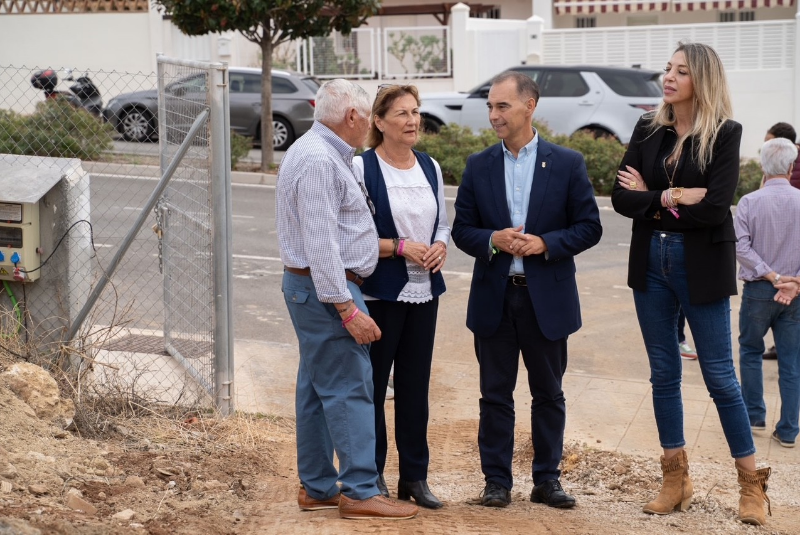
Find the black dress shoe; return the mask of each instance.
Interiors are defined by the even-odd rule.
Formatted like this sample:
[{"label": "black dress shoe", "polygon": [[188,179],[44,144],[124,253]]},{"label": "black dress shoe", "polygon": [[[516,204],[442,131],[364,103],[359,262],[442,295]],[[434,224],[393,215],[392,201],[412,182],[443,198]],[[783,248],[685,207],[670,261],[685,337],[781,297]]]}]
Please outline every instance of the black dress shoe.
[{"label": "black dress shoe", "polygon": [[405,481],[401,479],[398,483],[398,490],[397,492],[399,500],[408,500],[413,497],[417,505],[431,509],[437,509],[442,507],[443,503],[436,498],[431,492],[427,484],[426,480],[411,482]]},{"label": "black dress shoe", "polygon": [[386,497],[390,497],[389,491],[382,473],[380,473],[377,482],[377,486],[381,495]]},{"label": "black dress shoe", "polygon": [[576,502],[574,498],[566,493],[558,480],[549,480],[533,487],[530,499],[532,503],[543,503],[551,507],[560,508],[570,508],[575,506]]},{"label": "black dress shoe", "polygon": [[778,357],[775,345],[770,348],[763,355],[763,359],[766,360],[776,360]]},{"label": "black dress shoe", "polygon": [[481,505],[489,507],[506,507],[511,503],[510,490],[503,487],[496,483],[488,482],[483,491],[481,497]]}]

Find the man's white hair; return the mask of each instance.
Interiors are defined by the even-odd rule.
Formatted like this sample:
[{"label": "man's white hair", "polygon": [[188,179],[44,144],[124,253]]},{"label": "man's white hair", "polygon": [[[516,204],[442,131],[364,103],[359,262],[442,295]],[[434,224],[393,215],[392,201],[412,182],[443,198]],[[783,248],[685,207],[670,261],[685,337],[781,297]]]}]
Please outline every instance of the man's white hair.
[{"label": "man's white hair", "polygon": [[761,164],[763,172],[767,177],[787,174],[792,163],[797,159],[798,153],[798,149],[796,145],[788,139],[782,138],[774,138],[763,144],[761,151]]},{"label": "man's white hair", "polygon": [[314,119],[323,123],[334,125],[339,124],[344,120],[346,112],[351,108],[355,108],[362,117],[369,117],[371,106],[369,96],[363,88],[356,84],[344,79],[334,79],[324,83],[319,89],[316,95],[316,101],[314,115]]}]

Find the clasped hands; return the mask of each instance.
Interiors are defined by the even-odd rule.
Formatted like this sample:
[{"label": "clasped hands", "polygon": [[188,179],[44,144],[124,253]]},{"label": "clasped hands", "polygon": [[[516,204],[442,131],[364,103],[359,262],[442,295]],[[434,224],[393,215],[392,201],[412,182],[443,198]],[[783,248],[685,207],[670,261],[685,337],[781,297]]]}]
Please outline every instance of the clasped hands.
[{"label": "clasped hands", "polygon": [[406,240],[404,245],[403,256],[433,273],[440,271],[443,267],[446,261],[447,253],[447,247],[442,241],[435,241],[430,247],[423,243]]},{"label": "clasped hands", "polygon": [[775,302],[788,306],[800,293],[800,277],[783,276],[780,283],[772,285],[778,290],[773,298]]},{"label": "clasped hands", "polygon": [[515,228],[508,228],[493,232],[491,240],[493,245],[502,251],[506,252],[515,256],[526,256],[547,253],[547,246],[544,240],[539,236],[523,233],[522,231],[524,227],[521,225]]},{"label": "clasped hands", "polygon": [[[630,166],[626,166],[627,171],[618,171],[617,179],[620,185],[625,189],[631,191],[648,191],[648,188],[641,175],[637,170]],[[695,187],[697,188],[671,188],[674,190],[680,190],[680,193],[676,195],[671,192],[673,201],[677,204],[692,205],[699,203],[706,196],[707,188]]]}]

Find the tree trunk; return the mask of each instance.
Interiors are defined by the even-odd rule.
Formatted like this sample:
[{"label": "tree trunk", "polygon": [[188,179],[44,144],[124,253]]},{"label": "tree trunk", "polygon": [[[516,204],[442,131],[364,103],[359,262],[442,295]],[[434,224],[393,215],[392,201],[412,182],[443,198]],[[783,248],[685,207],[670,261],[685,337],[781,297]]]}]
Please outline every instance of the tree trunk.
[{"label": "tree trunk", "polygon": [[269,171],[274,159],[273,140],[272,104],[271,97],[272,77],[271,73],[272,65],[272,57],[273,45],[269,18],[264,23],[261,42],[262,60],[262,81],[261,102],[262,106],[261,135],[261,171],[265,172]]}]

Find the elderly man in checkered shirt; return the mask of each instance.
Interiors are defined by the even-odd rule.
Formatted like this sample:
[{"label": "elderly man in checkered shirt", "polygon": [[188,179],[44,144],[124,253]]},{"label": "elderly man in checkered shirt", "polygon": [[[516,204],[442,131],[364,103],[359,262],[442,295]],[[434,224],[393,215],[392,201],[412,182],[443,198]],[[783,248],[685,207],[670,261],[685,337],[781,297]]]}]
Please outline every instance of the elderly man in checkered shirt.
[{"label": "elderly man in checkered shirt", "polygon": [[[418,507],[381,496],[377,486],[372,372],[368,345],[381,337],[380,329],[369,316],[359,286],[374,271],[378,257],[378,237],[372,218],[374,207],[363,186],[351,171],[355,147],[363,146],[369,127],[370,101],[365,91],[352,82],[340,79],[326,82],[316,94],[315,121],[310,131],[295,142],[281,162],[276,191],[276,217],[280,254],[284,264],[283,293],[299,342],[300,358],[296,389],[296,426],[298,469],[301,485],[297,501],[302,510],[338,508],[342,518],[413,518]],[[340,463],[338,472],[333,462],[334,450]]]},{"label": "elderly man in checkered shirt", "polygon": [[793,142],[783,138],[775,138],[766,142],[761,149],[761,162],[765,180],[762,188],[744,196],[739,202],[734,223],[737,239],[737,258],[740,264],[739,276],[744,282],[739,323],[740,367],[742,391],[752,430],[766,431],[766,408],[763,392],[762,356],[764,349],[763,338],[769,328],[773,329],[778,356],[779,386],[781,401],[780,417],[771,436],[780,446],[793,447],[799,431],[798,422],[800,411],[800,301],[797,297],[800,286],[800,190],[791,186],[789,180],[799,150]]}]

